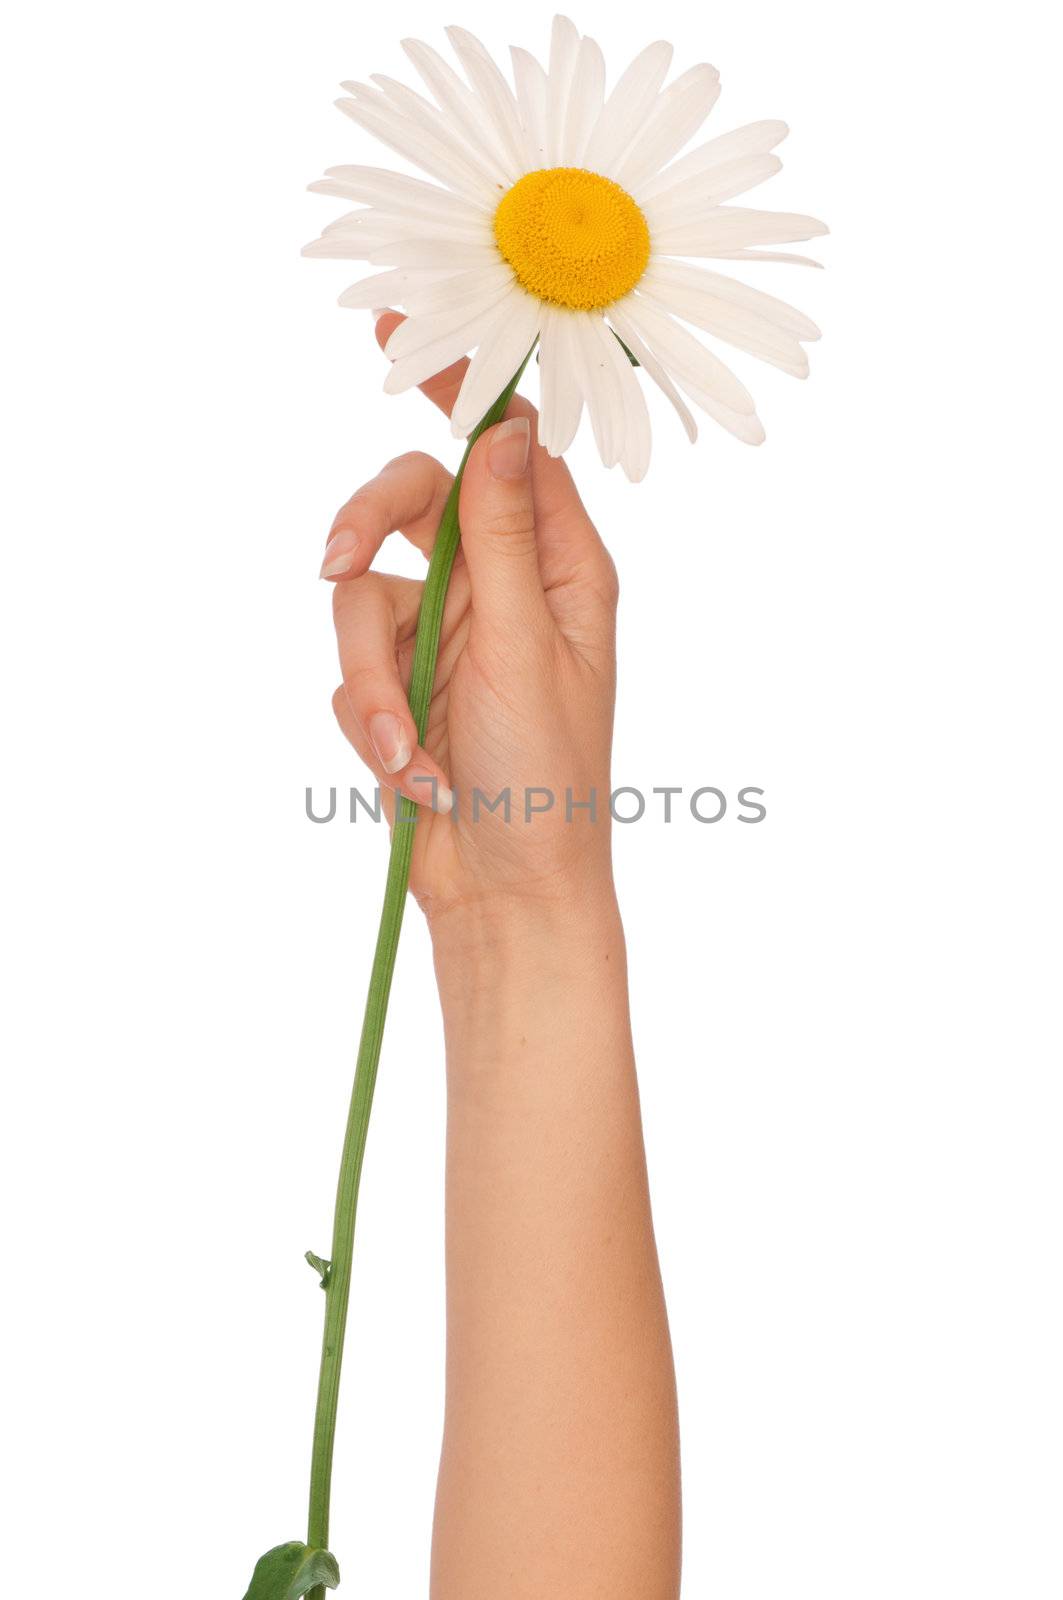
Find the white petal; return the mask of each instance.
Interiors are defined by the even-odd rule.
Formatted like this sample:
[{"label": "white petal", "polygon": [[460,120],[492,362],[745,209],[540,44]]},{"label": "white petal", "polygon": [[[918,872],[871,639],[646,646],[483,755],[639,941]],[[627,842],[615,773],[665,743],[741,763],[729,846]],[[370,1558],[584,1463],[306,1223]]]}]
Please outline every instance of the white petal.
[{"label": "white petal", "polygon": [[635,194],[640,203],[668,190],[676,183],[698,175],[739,157],[766,154],[784,139],[789,131],[785,123],[777,120],[764,120],[721,135],[685,155],[645,182]]},{"label": "white petal", "polygon": [[562,165],[562,147],[570,93],[579,47],[579,34],[572,22],[559,14],[553,19],[548,77],[547,135],[548,166]]},{"label": "white petal", "polygon": [[377,233],[355,232],[327,234],[303,247],[301,253],[305,257],[319,259],[353,260],[373,262],[376,252],[386,246],[387,241]]},{"label": "white petal", "polygon": [[365,208],[356,211],[345,213],[324,226],[322,230],[323,235],[340,231],[353,232],[363,231],[367,220],[371,215],[371,208]]},{"label": "white petal", "polygon": [[[749,444],[760,444],[764,438],[763,427],[754,410],[737,411],[723,404],[687,375],[681,376],[677,371],[682,387],[691,400],[734,436]],[[692,441],[696,436],[696,427],[681,399],[671,391],[671,384],[656,358],[643,342],[632,319],[624,314],[629,307],[637,313],[639,308],[632,306],[635,296],[631,295],[619,306],[610,307],[610,314],[632,351],[676,406]]]},{"label": "white petal", "polygon": [[468,269],[498,264],[500,258],[496,249],[483,248],[465,241],[450,241],[433,238],[420,237],[385,241],[374,246],[361,256],[375,265],[431,269],[435,268]]},{"label": "white petal", "polygon": [[511,293],[511,284],[504,283],[491,292],[473,301],[426,314],[412,315],[394,329],[384,352],[393,363],[415,354],[422,349],[447,338],[483,313],[493,309],[504,296]]},{"label": "white petal", "polygon": [[547,119],[548,83],[546,74],[540,63],[527,50],[514,46],[511,51],[518,104],[523,129],[528,170],[538,170],[548,163]]},{"label": "white petal", "polygon": [[[764,430],[749,396],[732,373],[713,356],[707,366],[700,358],[712,354],[669,318],[660,317],[633,293],[623,301],[624,322],[617,326],[628,326],[637,339],[642,338],[670,369],[689,398],[722,427],[748,445],[759,445],[764,439]],[[729,393],[716,380],[707,385],[703,378],[713,378],[717,371],[727,374],[744,399],[740,406],[728,405],[723,395]],[[630,347],[642,361],[642,349],[633,341]],[[695,350],[696,360],[690,359],[690,345]],[[672,333],[683,334],[679,342],[672,338]],[[611,312],[616,321],[616,306]]]},{"label": "white petal", "polygon": [[712,259],[775,262],[802,265],[822,269],[822,263],[803,255],[784,252],[776,252],[754,249],[714,250]]},{"label": "white petal", "polygon": [[715,68],[704,63],[683,74],[660,95],[644,129],[622,159],[613,175],[619,184],[630,191],[640,185],[674,157],[696,132],[710,112],[720,92],[719,76]]},{"label": "white petal", "polygon": [[770,154],[739,158],[679,183],[654,198],[642,201],[642,208],[653,234],[666,226],[698,222],[706,211],[750,190],[769,179],[781,170],[782,164],[778,157]]},{"label": "white petal", "polygon": [[462,81],[449,64],[429,45],[417,39],[404,39],[402,46],[445,115],[451,118],[480,159],[485,171],[498,181],[511,185],[519,174],[519,169],[507,156],[499,140],[485,137],[486,120],[482,103]]},{"label": "white petal", "polygon": [[649,269],[655,281],[702,291],[755,313],[801,340],[814,340],[820,338],[820,330],[811,319],[787,303],[726,275],[687,262],[665,258],[654,258]]},{"label": "white petal", "polygon": [[[497,180],[492,184],[491,174],[485,167],[476,147],[466,137],[463,131],[451,117],[443,113],[431,102],[408,85],[385,74],[373,73],[370,80],[384,96],[385,104],[395,109],[399,116],[422,129],[448,158],[463,166],[489,186],[497,187]],[[357,92],[358,84],[349,86]]]},{"label": "white petal", "polygon": [[[493,342],[496,325],[506,314],[505,302],[497,303],[493,306],[473,313],[463,322],[424,344],[414,351],[395,362],[388,375],[384,387],[386,393],[397,394],[425,381],[458,360],[483,341]],[[401,326],[408,327],[414,318]]]},{"label": "white petal", "polygon": [[524,159],[523,132],[516,100],[512,90],[495,62],[480,41],[463,28],[452,26],[446,29],[448,38],[464,68],[471,84],[478,95],[494,128],[509,169],[515,175],[522,171]]},{"label": "white petal", "polygon": [[808,376],[808,358],[795,338],[757,315],[704,292],[655,280],[650,271],[645,274],[638,287],[638,293],[661,311],[683,319],[722,340],[778,367],[794,376]]},{"label": "white petal", "polygon": [[624,342],[639,361],[649,377],[654,381],[676,409],[689,439],[693,443],[697,437],[697,426],[695,420],[662,364],[644,343],[625,312],[626,299],[609,307],[609,319]]},{"label": "white petal", "polygon": [[604,465],[611,467],[618,461],[623,447],[624,422],[623,401],[614,370],[599,342],[597,326],[602,321],[598,313],[579,313],[574,316],[571,329],[577,379],[583,392],[599,453]]},{"label": "white petal", "polygon": [[442,241],[459,241],[489,249],[495,249],[493,234],[487,221],[481,217],[470,224],[457,220],[434,219],[390,213],[371,208],[337,218],[322,230],[322,236],[337,235],[353,236],[371,233],[382,239],[438,239]]},{"label": "white petal", "polygon": [[434,274],[431,279],[411,289],[409,296],[403,303],[411,313],[421,315],[474,302],[479,298],[484,304],[498,290],[514,281],[512,270],[505,262],[455,273]]},{"label": "white petal", "polygon": [[574,371],[575,358],[570,325],[576,314],[554,306],[544,305],[540,344],[541,412],[539,426],[539,441],[551,456],[559,457],[569,448],[577,431],[583,405],[582,395]]},{"label": "white petal", "polygon": [[600,47],[592,38],[584,37],[580,42],[569,98],[562,140],[562,165],[582,167],[588,138],[601,112],[604,96],[605,64]]},{"label": "white petal", "polygon": [[641,133],[672,59],[672,45],[659,40],[641,52],[621,76],[608,98],[587,145],[585,160],[588,169],[609,175],[637,135]]},{"label": "white petal", "polygon": [[755,409],[752,397],[731,371],[693,335],[667,314],[660,311],[636,293],[625,302],[628,315],[640,335],[666,366],[678,383],[685,389],[692,385],[708,394],[721,404],[734,411],[749,414]]},{"label": "white petal", "polygon": [[649,466],[652,441],[652,433],[647,405],[636,372],[612,330],[603,319],[597,323],[601,342],[615,373],[623,410],[623,441],[619,456],[623,470],[630,481],[637,482],[644,478]]},{"label": "white petal", "polygon": [[311,192],[323,193],[402,214],[433,216],[454,215],[471,221],[488,215],[487,208],[471,202],[448,189],[399,172],[353,165],[343,165],[328,169],[323,179],[308,186]]},{"label": "white petal", "polygon": [[425,130],[400,114],[382,95],[377,99],[370,99],[371,91],[364,89],[359,98],[340,99],[336,103],[343,112],[382,142],[464,196],[482,204],[491,200],[491,187],[486,175],[476,172],[466,161],[458,161],[446,154]]},{"label": "white petal", "polygon": [[492,312],[494,320],[471,361],[452,413],[451,426],[455,437],[465,437],[474,428],[516,373],[532,348],[541,324],[542,304],[520,289],[514,289]]},{"label": "white petal", "polygon": [[806,240],[828,233],[826,225],[814,218],[802,215],[721,206],[707,211],[700,222],[666,227],[653,235],[654,249],[662,254],[713,256],[748,246]]},{"label": "white petal", "polygon": [[378,272],[350,286],[339,298],[340,307],[367,310],[390,305],[409,306],[411,298],[422,284],[435,282],[440,274],[406,269],[397,269]]},{"label": "white petal", "polygon": [[696,385],[684,382],[683,387],[690,399],[727,431],[744,443],[758,445],[764,441],[765,435],[763,425],[755,412],[739,413],[723,405],[712,396],[699,389]]}]

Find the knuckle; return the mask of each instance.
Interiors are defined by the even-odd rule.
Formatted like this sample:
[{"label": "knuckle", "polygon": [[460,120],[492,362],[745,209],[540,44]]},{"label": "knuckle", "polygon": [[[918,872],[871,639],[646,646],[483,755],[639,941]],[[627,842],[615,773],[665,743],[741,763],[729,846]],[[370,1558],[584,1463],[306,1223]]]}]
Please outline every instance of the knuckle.
[{"label": "knuckle", "polygon": [[389,461],[384,470],[388,472],[410,472],[438,474],[445,474],[445,469],[440,462],[425,451],[416,450],[403,453]]},{"label": "knuckle", "polygon": [[362,705],[379,695],[381,674],[377,663],[363,660],[343,663],[344,692],[351,705]]},{"label": "knuckle", "polygon": [[334,525],[339,522],[347,520],[360,509],[373,503],[380,492],[375,479],[362,485],[354,491],[339,509],[334,519]]},{"label": "knuckle", "polygon": [[610,554],[603,548],[603,554],[597,579],[598,592],[605,603],[615,609],[619,602],[620,590],[619,576],[615,562]]},{"label": "knuckle", "polygon": [[589,553],[580,566],[579,577],[580,584],[594,599],[607,608],[616,610],[619,599],[619,578],[615,562],[604,543],[599,542],[593,552]]},{"label": "knuckle", "polygon": [[500,507],[491,511],[485,519],[485,531],[492,537],[516,545],[535,544],[535,526],[531,507],[526,505],[509,507]]},{"label": "knuckle", "polygon": [[385,575],[371,569],[359,577],[333,586],[332,603],[334,618],[351,617],[361,612],[378,608],[387,597]]}]

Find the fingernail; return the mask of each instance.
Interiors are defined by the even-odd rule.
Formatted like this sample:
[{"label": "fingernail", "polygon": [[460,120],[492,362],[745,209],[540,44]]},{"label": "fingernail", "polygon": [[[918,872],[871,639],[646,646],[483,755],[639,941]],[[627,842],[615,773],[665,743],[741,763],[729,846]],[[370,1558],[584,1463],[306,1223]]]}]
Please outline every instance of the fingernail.
[{"label": "fingernail", "polygon": [[393,774],[401,770],[409,764],[412,752],[401,721],[396,715],[388,712],[378,712],[369,719],[368,729],[371,741],[386,774]]},{"label": "fingernail", "polygon": [[357,549],[358,537],[351,529],[342,529],[331,536],[326,546],[320,577],[326,579],[340,576],[348,572],[353,565]]},{"label": "fingernail", "polygon": [[444,815],[452,811],[454,804],[454,795],[450,788],[440,782],[435,774],[424,771],[414,771],[404,780],[403,787],[418,804]]},{"label": "fingernail", "polygon": [[512,480],[522,476],[527,468],[530,445],[530,423],[527,417],[517,417],[505,421],[498,425],[492,434],[488,450],[488,467],[493,477],[499,480]]}]

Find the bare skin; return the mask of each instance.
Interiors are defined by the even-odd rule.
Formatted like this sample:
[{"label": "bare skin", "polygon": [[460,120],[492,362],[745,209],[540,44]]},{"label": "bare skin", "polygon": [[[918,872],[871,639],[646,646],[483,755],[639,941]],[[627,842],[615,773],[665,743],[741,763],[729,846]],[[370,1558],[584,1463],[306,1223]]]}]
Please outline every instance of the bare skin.
[{"label": "bare skin", "polygon": [[[626,985],[624,940],[611,871],[608,802],[614,688],[616,572],[563,464],[538,449],[533,408],[521,398],[471,454],[460,497],[463,544],[451,581],[428,733],[420,748],[405,696],[421,585],[368,569],[389,532],[400,531],[427,554],[452,480],[441,465],[422,454],[402,457],[354,495],[334,519],[322,571],[333,582],[343,682],[333,701],[342,730],[384,787],[425,803],[435,780],[438,812],[424,810],[418,824],[410,886],[428,917],[444,1019],[447,1056],[447,1402],[433,1541],[431,1600],[677,1600],[680,1563],[679,1453],[674,1374],[650,1211]],[[465,370],[462,362],[423,385],[427,397],[449,413]],[[512,816],[471,808],[474,790],[492,798],[510,789]],[[524,820],[527,790],[550,790],[556,803]],[[382,345],[399,319],[389,312],[377,324]],[[595,791],[597,818],[579,807]]]}]

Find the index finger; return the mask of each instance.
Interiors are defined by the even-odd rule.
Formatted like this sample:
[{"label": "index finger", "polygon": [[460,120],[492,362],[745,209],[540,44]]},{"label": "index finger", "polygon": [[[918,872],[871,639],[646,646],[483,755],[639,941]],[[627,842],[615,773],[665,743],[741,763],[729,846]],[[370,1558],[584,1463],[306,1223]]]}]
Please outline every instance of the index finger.
[{"label": "index finger", "polygon": [[[419,384],[420,391],[447,416],[451,415],[469,364],[468,358],[463,358]],[[375,329],[377,341],[383,351],[392,334],[406,319],[403,314],[388,309],[376,320]]]}]

